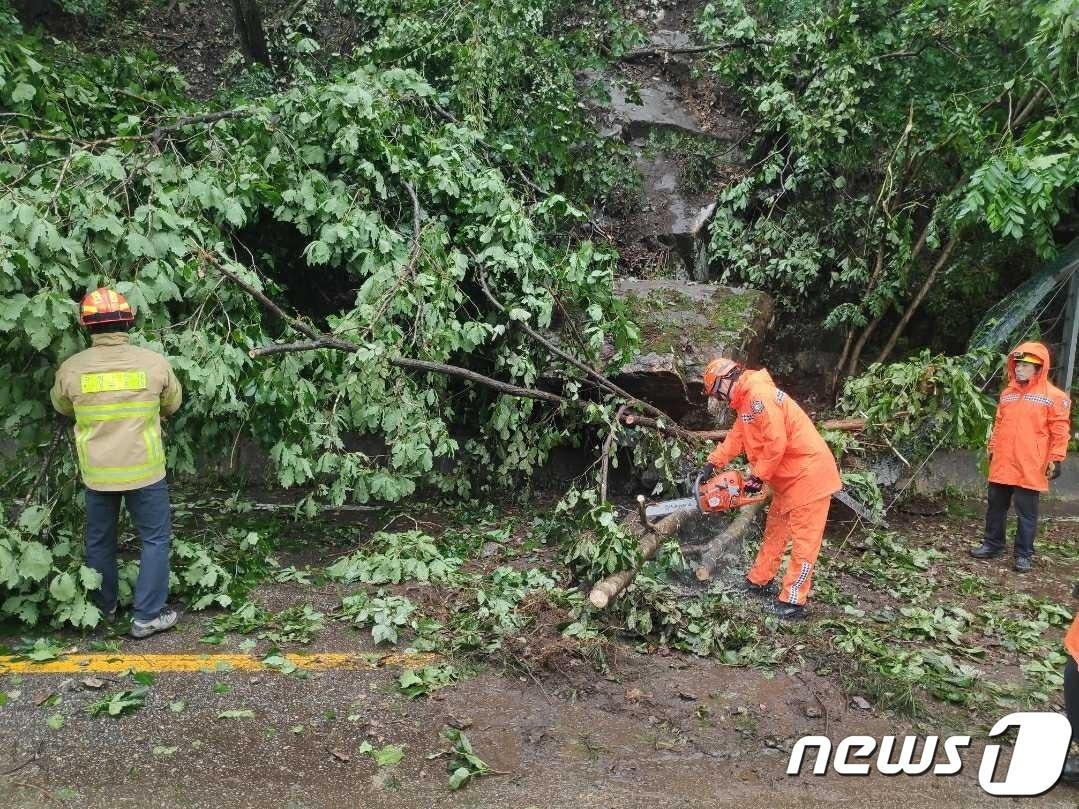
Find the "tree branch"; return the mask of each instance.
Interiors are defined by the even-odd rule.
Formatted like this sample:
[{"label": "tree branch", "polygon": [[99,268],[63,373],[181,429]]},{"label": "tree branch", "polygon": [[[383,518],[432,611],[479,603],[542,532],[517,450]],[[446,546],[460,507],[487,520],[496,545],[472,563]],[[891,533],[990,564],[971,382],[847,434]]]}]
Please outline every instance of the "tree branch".
[{"label": "tree branch", "polygon": [[150,139],[156,146],[165,135],[179,130],[184,127],[196,124],[212,124],[221,120],[239,118],[254,114],[250,108],[237,108],[211,113],[181,117],[169,125],[159,125],[149,132],[132,135],[123,135],[91,140],[84,140],[43,132],[25,132],[24,136],[13,142],[21,142],[37,140],[67,144],[90,150],[99,147]]},{"label": "tree branch", "polygon": [[[622,423],[629,427],[640,427],[681,437],[690,442],[711,442],[725,440],[730,430],[683,431],[679,433],[673,428],[665,424],[661,427],[656,420],[633,414],[626,414],[622,416]],[[867,422],[863,419],[836,419],[819,422],[819,428],[825,430],[835,430],[845,432],[862,432],[865,428]]]},{"label": "tree branch", "polygon": [[624,414],[629,405],[626,403],[621,406],[617,412],[610,430],[602,448],[601,459],[600,484],[600,491],[599,495],[601,504],[606,502],[607,496],[609,465],[610,454],[617,434],[618,425],[621,421]]},{"label": "tree branch", "polygon": [[[181,117],[173,123],[166,126],[157,126],[148,137],[156,144],[166,135],[187,126],[198,124],[212,124],[222,120],[244,117],[252,114],[252,110],[248,108],[237,108],[213,113]],[[137,136],[144,138],[148,136]]]},{"label": "tree branch", "polygon": [[666,58],[672,55],[685,55],[716,51],[731,50],[744,46],[765,45],[773,44],[773,40],[766,39],[758,40],[742,40],[734,42],[667,48],[661,47],[643,48],[626,51],[619,59],[624,62],[653,57],[662,57]]},{"label": "tree branch", "polygon": [[[314,350],[326,348],[351,353],[359,351],[361,346],[323,333],[284,312],[281,308],[264,294],[232,272],[207,251],[199,250],[200,255],[251,296],[297,331],[310,338],[310,342],[296,342],[284,344],[272,344],[251,350],[249,354],[252,358],[279,353]],[[521,387],[497,380],[458,366],[404,357],[390,357],[386,361],[397,367],[436,373],[468,380],[509,395],[545,401],[560,405],[569,401],[563,397],[546,391]]]},{"label": "tree branch", "polygon": [[[536,331],[524,321],[510,320],[511,324],[517,326],[551,353],[567,362],[583,373],[597,385],[621,398],[635,408],[652,414],[671,423],[675,435],[684,437],[686,433],[670,416],[658,408],[637,398],[617,385],[599,371],[574,357],[557,346]],[[482,290],[489,301],[497,310],[508,318],[508,314],[503,304],[495,298],[486,281],[485,274],[481,266],[478,273],[478,278]],[[472,258],[479,263],[478,257],[472,253]]]},{"label": "tree branch", "polygon": [[15,510],[12,516],[12,523],[17,524],[26,508],[30,505],[52,464],[59,444],[65,432],[67,425],[65,421],[57,421],[52,438],[38,472],[20,507]]},{"label": "tree branch", "polygon": [[882,363],[887,359],[913,315],[924,299],[940,271],[946,264],[958,240],[957,236],[953,235],[948,242],[927,277],[910,303],[875,361],[877,363]]}]

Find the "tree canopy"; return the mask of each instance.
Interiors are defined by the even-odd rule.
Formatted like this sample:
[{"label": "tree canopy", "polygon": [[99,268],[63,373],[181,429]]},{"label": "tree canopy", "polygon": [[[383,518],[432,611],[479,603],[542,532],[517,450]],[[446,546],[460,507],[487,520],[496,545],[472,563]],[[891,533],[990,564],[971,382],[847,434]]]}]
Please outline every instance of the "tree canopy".
[{"label": "tree canopy", "polygon": [[818,313],[826,327],[847,333],[839,370],[853,375],[864,350],[883,323],[891,329],[876,358],[887,359],[922,301],[962,340],[997,291],[1014,287],[1017,276],[1075,236],[1075,187],[1079,171],[1079,108],[1076,4],[1070,0],[1044,2],[843,0],[824,4],[722,0],[707,5],[699,27],[706,39],[740,44],[722,51],[715,69],[741,93],[755,118],[753,168],[742,180],[724,189],[711,233],[712,254],[728,275],[774,292],[786,305]]}]

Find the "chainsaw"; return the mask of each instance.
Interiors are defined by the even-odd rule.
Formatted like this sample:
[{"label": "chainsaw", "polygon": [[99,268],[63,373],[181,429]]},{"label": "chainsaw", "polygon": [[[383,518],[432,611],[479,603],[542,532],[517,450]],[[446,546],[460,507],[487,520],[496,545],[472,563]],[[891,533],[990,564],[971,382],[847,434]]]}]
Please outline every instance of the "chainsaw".
[{"label": "chainsaw", "polygon": [[[767,490],[747,494],[744,490],[745,483],[742,474],[736,470],[727,470],[719,473],[703,483],[699,473],[694,483],[692,497],[675,499],[652,504],[646,507],[645,515],[650,520],[685,509],[695,508],[702,514],[716,514],[761,502],[769,496]],[[832,493],[833,498],[847,507],[859,517],[871,524],[883,526],[887,525],[883,520],[873,515],[860,503],[844,491]]]},{"label": "chainsaw", "polygon": [[765,501],[769,492],[763,491],[747,494],[744,490],[745,483],[741,473],[736,470],[726,470],[703,482],[699,473],[694,484],[692,497],[669,500],[647,506],[645,513],[649,520],[685,509],[697,508],[701,514],[715,514]]}]

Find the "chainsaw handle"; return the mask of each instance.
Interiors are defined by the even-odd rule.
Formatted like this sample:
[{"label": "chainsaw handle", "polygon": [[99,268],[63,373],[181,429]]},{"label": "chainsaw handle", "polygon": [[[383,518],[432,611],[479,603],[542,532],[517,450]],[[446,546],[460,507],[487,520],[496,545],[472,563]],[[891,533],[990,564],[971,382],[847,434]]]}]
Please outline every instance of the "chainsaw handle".
[{"label": "chainsaw handle", "polygon": [[703,476],[703,470],[698,470],[692,490],[692,495],[699,514],[704,515],[705,513],[700,504],[700,490],[701,480]]}]

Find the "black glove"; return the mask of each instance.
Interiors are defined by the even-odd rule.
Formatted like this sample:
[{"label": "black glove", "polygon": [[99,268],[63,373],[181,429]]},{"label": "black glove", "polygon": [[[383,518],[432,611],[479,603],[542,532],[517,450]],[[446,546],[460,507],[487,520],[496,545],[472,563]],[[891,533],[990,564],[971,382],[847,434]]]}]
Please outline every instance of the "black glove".
[{"label": "black glove", "polygon": [[744,481],[743,490],[745,494],[757,494],[763,489],[764,483],[760,478],[754,475],[752,475]]},{"label": "black glove", "polygon": [[716,469],[712,463],[708,462],[701,467],[698,473],[699,478],[702,482],[706,482],[716,475]]},{"label": "black glove", "polygon": [[1048,476],[1049,480],[1055,480],[1060,476],[1062,469],[1061,471],[1062,462],[1049,462]]}]

